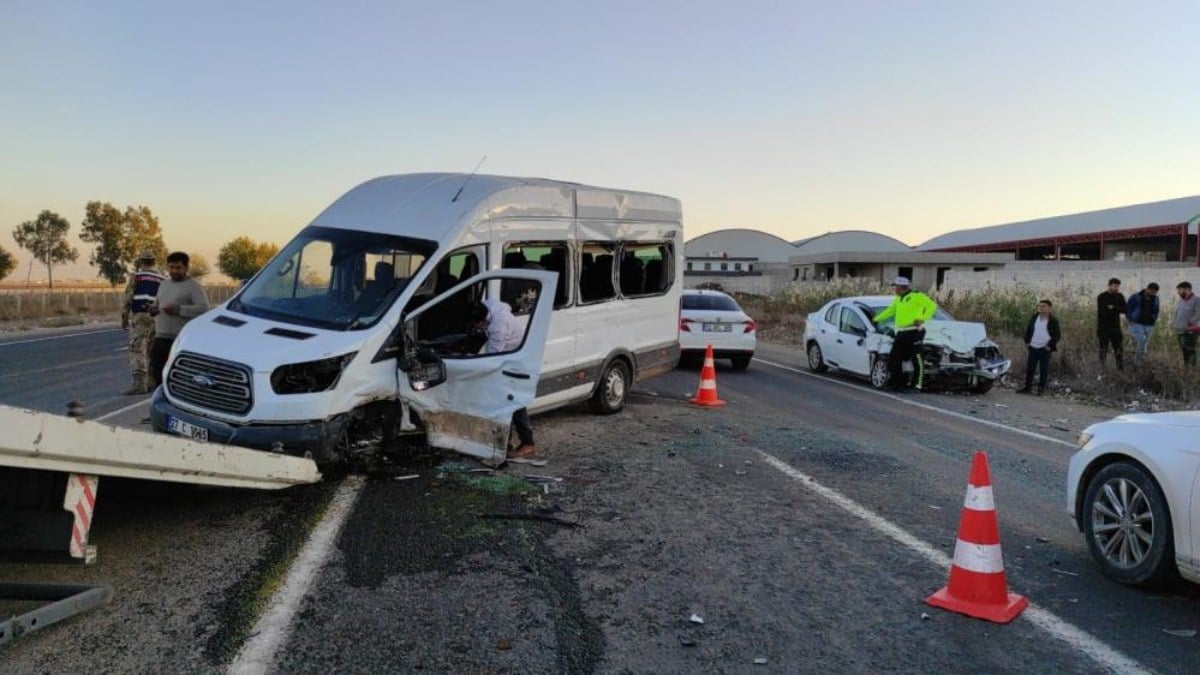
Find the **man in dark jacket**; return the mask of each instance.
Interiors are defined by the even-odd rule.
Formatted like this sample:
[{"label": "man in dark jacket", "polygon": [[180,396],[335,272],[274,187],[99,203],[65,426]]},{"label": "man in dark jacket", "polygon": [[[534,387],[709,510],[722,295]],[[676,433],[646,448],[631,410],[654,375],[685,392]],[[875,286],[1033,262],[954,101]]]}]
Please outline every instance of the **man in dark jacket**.
[{"label": "man in dark jacket", "polygon": [[1102,368],[1105,364],[1108,349],[1111,344],[1118,370],[1123,369],[1123,337],[1121,325],[1121,321],[1126,315],[1126,299],[1120,291],[1120,280],[1116,278],[1110,278],[1107,291],[1100,293],[1097,299],[1097,332],[1099,347],[1099,358]]},{"label": "man in dark jacket", "polygon": [[1017,393],[1031,393],[1032,385],[1035,368],[1039,370],[1039,382],[1036,395],[1043,395],[1048,382],[1050,354],[1056,350],[1057,345],[1061,338],[1061,330],[1059,322],[1051,313],[1052,302],[1044,298],[1037,304],[1037,312],[1030,320],[1025,331],[1024,339],[1028,350],[1028,355],[1024,387],[1017,389]]},{"label": "man in dark jacket", "polygon": [[1152,281],[1143,290],[1131,295],[1127,303],[1127,309],[1126,313],[1130,327],[1131,335],[1136,343],[1136,350],[1134,356],[1134,362],[1139,363],[1146,355],[1150,338],[1159,313],[1160,305],[1157,296],[1160,286]]}]

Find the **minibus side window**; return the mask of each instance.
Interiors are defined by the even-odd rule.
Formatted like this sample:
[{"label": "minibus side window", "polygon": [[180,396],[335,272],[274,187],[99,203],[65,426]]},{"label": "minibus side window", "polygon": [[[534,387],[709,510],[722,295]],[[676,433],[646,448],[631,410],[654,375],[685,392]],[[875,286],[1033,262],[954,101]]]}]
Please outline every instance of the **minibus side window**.
[{"label": "minibus side window", "polygon": [[[431,331],[430,312],[437,310],[440,306],[434,306],[411,323],[410,333],[418,349],[429,349],[443,358],[469,358],[494,354],[512,353],[520,350],[527,335],[533,313],[536,309],[540,284],[531,281],[528,293],[533,298],[533,306],[522,315],[511,314],[506,307],[499,306],[486,309],[500,313],[498,321],[505,325],[496,331],[495,339],[501,342],[496,351],[484,353],[484,349],[488,342],[487,322],[473,323],[472,308],[487,297],[486,281],[481,281],[468,286],[452,295],[438,304],[450,304],[462,308],[460,313],[454,313],[450,331],[442,331],[439,325]],[[501,286],[513,284],[524,280],[506,279],[500,282]]]},{"label": "minibus side window", "polygon": [[607,242],[585,242],[580,247],[579,297],[581,303],[592,303],[615,299],[616,291],[613,281],[613,269],[617,246]]},{"label": "minibus side window", "polygon": [[620,264],[618,268],[619,286],[624,297],[644,297],[664,294],[671,286],[673,282],[672,256],[673,248],[670,243],[640,243],[626,242],[621,245]]},{"label": "minibus side window", "polygon": [[[430,300],[478,273],[482,267],[479,258],[474,250],[464,249],[449,254],[440,260],[430,276],[410,301],[406,309],[410,310],[423,305]],[[427,340],[462,332],[462,325],[470,304],[474,301],[482,299],[483,285],[475,285],[432,308],[420,318],[420,335]]]},{"label": "minibus side window", "polygon": [[[559,273],[555,292],[554,310],[570,306],[569,263],[569,248],[566,242],[515,242],[507,244],[503,249],[502,268],[542,269]],[[523,307],[513,306],[513,312],[519,314],[527,312],[527,299],[523,302],[519,301],[520,289],[513,288],[513,284],[506,284],[500,300],[511,303],[516,299]]]}]

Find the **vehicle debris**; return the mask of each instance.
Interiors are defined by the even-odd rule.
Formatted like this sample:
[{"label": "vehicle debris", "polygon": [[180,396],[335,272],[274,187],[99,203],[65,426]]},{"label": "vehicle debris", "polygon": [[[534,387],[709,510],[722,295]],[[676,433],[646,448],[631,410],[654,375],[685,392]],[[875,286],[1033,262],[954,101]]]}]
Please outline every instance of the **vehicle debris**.
[{"label": "vehicle debris", "polygon": [[692,614],[689,619],[693,623],[700,624],[704,624],[704,619],[697,614]]},{"label": "vehicle debris", "polygon": [[511,458],[506,461],[516,464],[527,464],[532,466],[541,467],[549,465],[547,460],[523,458]]},{"label": "vehicle debris", "polygon": [[1174,636],[1191,638],[1196,636],[1197,631],[1189,629],[1163,629],[1164,633]]},{"label": "vehicle debris", "polygon": [[1058,568],[1052,568],[1052,571],[1060,574],[1074,577],[1078,577],[1080,574],[1073,572],[1069,571]]},{"label": "vehicle debris", "polygon": [[688,647],[696,645],[696,641],[689,636],[683,635],[681,634],[677,636],[678,640],[682,646]]},{"label": "vehicle debris", "polygon": [[920,619],[924,621],[929,619],[930,621],[931,617],[928,613],[922,612],[920,616]]},{"label": "vehicle debris", "polygon": [[522,513],[478,513],[477,516],[481,518],[492,519],[523,520],[532,520],[557,524],[573,528],[581,528],[582,524],[564,519],[542,514]]},{"label": "vehicle debris", "polygon": [[397,476],[393,477],[393,480],[398,481],[405,481],[421,477],[419,474],[410,474],[406,475]]},{"label": "vehicle debris", "polygon": [[768,664],[768,659],[765,657],[758,657],[753,660],[753,665],[764,665]]}]

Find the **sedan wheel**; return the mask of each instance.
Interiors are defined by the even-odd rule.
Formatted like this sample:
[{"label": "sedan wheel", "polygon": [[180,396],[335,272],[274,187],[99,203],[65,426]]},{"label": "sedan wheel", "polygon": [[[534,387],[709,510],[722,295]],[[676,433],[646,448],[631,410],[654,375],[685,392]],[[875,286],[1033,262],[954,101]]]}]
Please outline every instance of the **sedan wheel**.
[{"label": "sedan wheel", "polygon": [[1088,487],[1082,513],[1087,545],[1105,575],[1117,582],[1134,585],[1150,585],[1162,583],[1176,574],[1171,520],[1164,497],[1158,485],[1142,467],[1130,463],[1118,462],[1105,467],[1092,480]]},{"label": "sedan wheel", "polygon": [[826,372],[827,366],[823,360],[823,356],[819,344],[814,341],[809,344],[807,351],[809,369],[814,372]]},{"label": "sedan wheel", "polygon": [[887,389],[890,379],[890,371],[887,360],[882,357],[876,357],[872,362],[870,374],[870,381],[872,386],[877,389]]}]

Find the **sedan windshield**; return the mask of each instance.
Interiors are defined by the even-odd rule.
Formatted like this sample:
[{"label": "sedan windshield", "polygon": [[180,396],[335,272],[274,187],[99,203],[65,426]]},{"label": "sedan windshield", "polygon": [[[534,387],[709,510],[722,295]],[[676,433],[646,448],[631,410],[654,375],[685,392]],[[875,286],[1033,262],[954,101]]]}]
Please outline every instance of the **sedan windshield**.
[{"label": "sedan windshield", "polygon": [[322,227],[308,227],[271,260],[229,303],[229,310],[269,319],[336,330],[352,330],[367,327],[378,321],[436,248],[435,242],[391,235]]},{"label": "sedan windshield", "polygon": [[[887,307],[887,303],[882,305],[859,305],[866,309],[868,314],[868,318],[872,318]],[[942,308],[938,307],[933,317],[933,320],[944,321],[956,321],[951,315]],[[894,319],[889,319],[884,322],[884,325],[894,323]]]}]

